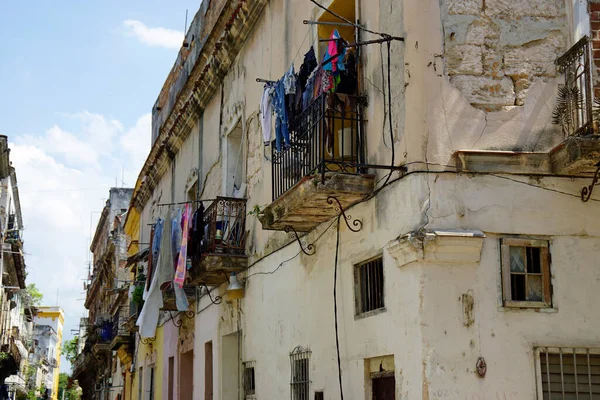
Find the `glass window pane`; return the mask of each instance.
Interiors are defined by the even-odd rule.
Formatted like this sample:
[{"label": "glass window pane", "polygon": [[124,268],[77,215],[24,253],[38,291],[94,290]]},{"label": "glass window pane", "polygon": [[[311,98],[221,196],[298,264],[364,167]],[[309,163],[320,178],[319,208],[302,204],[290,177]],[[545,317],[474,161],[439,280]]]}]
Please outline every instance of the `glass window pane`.
[{"label": "glass window pane", "polygon": [[543,301],[543,290],[542,275],[528,275],[527,280],[527,301]]},{"label": "glass window pane", "polygon": [[510,268],[511,272],[525,272],[525,247],[518,247],[510,246],[509,250],[510,252]]}]

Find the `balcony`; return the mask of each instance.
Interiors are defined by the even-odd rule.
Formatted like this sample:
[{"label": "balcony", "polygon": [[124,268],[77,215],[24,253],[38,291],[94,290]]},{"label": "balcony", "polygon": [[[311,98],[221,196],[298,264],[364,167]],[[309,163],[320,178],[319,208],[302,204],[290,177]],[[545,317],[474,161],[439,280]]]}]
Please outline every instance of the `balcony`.
[{"label": "balcony", "polygon": [[127,345],[132,343],[132,338],[130,328],[128,323],[130,315],[129,312],[129,306],[119,306],[117,310],[113,316],[111,327],[111,334],[112,338],[110,344],[111,350],[117,350],[123,345]]},{"label": "balcony", "polygon": [[550,152],[550,162],[555,173],[569,175],[585,175],[594,173],[600,158],[600,133],[598,127],[598,119],[600,112],[598,108],[598,102],[594,99],[593,86],[591,43],[588,37],[584,37],[555,62],[564,76],[564,85],[560,87],[554,111],[554,122],[560,126],[565,136],[565,141]]},{"label": "balcony", "polygon": [[198,252],[198,257],[192,258],[192,267],[189,271],[189,280],[188,285],[195,286],[202,284],[214,286],[226,282],[231,272],[239,273],[247,268],[247,258],[245,250],[246,231],[245,227],[246,219],[246,200],[226,197],[218,197],[204,210],[202,228],[203,236]]},{"label": "balcony", "polygon": [[[176,303],[176,298],[174,289],[172,285],[170,287],[162,292],[163,296],[163,307],[160,309],[163,311],[178,311]],[[197,298],[196,289],[197,291],[197,286],[184,286],[183,289],[189,304],[192,304]]]},{"label": "balcony", "polygon": [[100,323],[96,324],[91,327],[90,332],[86,341],[86,345],[89,344],[93,353],[97,355],[110,352],[112,349],[111,345],[113,334],[113,321],[105,321]]},{"label": "balcony", "polygon": [[308,108],[290,124],[290,145],[278,150],[273,143],[272,150],[272,184],[273,202],[263,210],[259,218],[265,230],[287,230],[291,228],[297,231],[306,232],[339,214],[336,203],[327,200],[334,196],[344,210],[363,199],[374,190],[374,176],[367,174],[367,169],[378,167],[366,164],[366,149],[363,114],[364,98],[360,97],[325,93],[314,100]]}]

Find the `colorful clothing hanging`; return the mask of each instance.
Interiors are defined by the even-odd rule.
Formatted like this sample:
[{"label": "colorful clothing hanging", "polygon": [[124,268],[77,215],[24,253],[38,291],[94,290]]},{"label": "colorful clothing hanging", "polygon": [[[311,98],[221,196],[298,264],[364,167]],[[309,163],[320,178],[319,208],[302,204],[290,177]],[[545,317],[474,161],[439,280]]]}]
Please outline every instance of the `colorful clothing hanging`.
[{"label": "colorful clothing hanging", "polygon": [[178,258],[175,276],[173,282],[180,287],[182,287],[185,280],[186,273],[187,257],[187,245],[189,233],[189,222],[191,215],[191,209],[189,204],[186,204],[184,211],[182,215],[182,231],[181,244],[179,250],[179,256]]}]

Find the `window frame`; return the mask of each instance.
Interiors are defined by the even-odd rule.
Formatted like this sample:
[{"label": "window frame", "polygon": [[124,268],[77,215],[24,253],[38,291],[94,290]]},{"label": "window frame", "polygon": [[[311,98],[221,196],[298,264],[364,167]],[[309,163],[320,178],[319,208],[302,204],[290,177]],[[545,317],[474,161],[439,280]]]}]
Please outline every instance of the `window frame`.
[{"label": "window frame", "polygon": [[600,348],[588,347],[549,347],[539,346],[534,348],[534,361],[536,385],[536,400],[542,400],[544,397],[544,390],[542,378],[542,353],[555,354],[561,354],[565,357],[576,355],[588,355],[600,356]]},{"label": "window frame", "polygon": [[[381,253],[366,259],[354,265],[354,278],[355,318],[358,319],[367,317],[381,313],[386,311],[385,292],[385,271],[383,254]],[[381,300],[382,306],[371,310],[364,311],[363,301],[362,297],[361,268],[372,262],[377,260],[380,260],[381,264]]]},{"label": "window frame", "polygon": [[[256,361],[246,361],[242,362],[243,370],[243,375],[242,379],[244,394],[244,399],[256,399]],[[251,369],[252,371],[252,381],[253,387],[249,389],[247,385],[248,382],[247,371]]]},{"label": "window frame", "polygon": [[[551,266],[550,245],[549,240],[541,239],[507,238],[500,238],[501,270],[502,292],[502,306],[508,308],[552,308],[552,295]],[[543,301],[534,301],[512,300],[511,272],[510,267],[510,246],[515,247],[534,247],[540,249],[540,256],[542,283]]]},{"label": "window frame", "polygon": [[[297,346],[290,354],[290,400],[310,400],[310,388],[311,384],[310,375],[310,368],[311,350],[308,348],[304,348],[301,346]],[[304,380],[298,380],[296,379],[299,375],[296,363],[301,364],[306,361],[306,366],[300,368],[305,368],[306,375]]]}]

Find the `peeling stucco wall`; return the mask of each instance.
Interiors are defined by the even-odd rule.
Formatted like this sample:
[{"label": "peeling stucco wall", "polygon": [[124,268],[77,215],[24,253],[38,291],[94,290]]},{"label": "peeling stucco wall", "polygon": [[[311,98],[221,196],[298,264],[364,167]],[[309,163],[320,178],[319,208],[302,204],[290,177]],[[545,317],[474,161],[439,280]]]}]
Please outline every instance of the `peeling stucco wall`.
[{"label": "peeling stucco wall", "polygon": [[452,84],[459,89],[473,106],[490,111],[497,110],[511,106],[522,106],[525,102],[530,86],[537,81],[546,81],[555,77],[557,72],[554,62],[565,50],[568,42],[565,0],[442,0],[441,8],[443,25],[445,68]]}]

